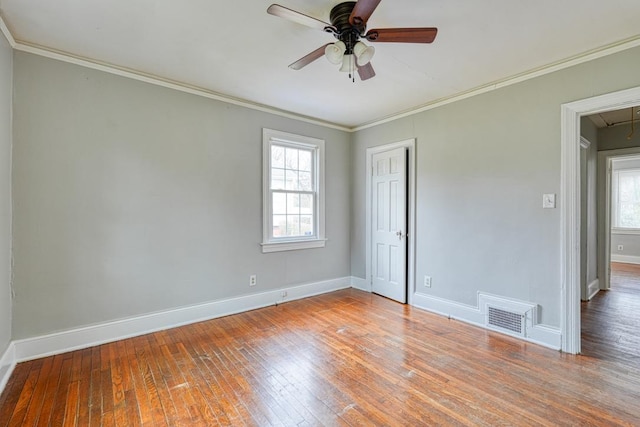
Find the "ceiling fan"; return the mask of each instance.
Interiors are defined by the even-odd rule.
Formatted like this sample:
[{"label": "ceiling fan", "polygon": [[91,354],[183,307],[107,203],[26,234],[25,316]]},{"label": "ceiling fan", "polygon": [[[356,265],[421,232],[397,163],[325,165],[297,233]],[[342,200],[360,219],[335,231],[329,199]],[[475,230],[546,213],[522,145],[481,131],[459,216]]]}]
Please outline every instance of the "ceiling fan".
[{"label": "ceiling fan", "polygon": [[288,66],[296,71],[325,55],[332,64],[341,64],[340,71],[349,72],[349,77],[355,82],[354,74],[356,69],[362,81],[376,76],[370,61],[376,51],[372,46],[366,46],[360,39],[365,39],[370,42],[425,43],[433,42],[437,34],[437,28],[428,27],[410,28],[387,28],[366,30],[366,25],[369,18],[373,13],[381,0],[358,0],[339,3],[330,12],[330,24],[323,21],[277,4],[273,4],[266,10],[270,14],[276,16],[333,34],[339,40],[334,43],[327,43]]}]

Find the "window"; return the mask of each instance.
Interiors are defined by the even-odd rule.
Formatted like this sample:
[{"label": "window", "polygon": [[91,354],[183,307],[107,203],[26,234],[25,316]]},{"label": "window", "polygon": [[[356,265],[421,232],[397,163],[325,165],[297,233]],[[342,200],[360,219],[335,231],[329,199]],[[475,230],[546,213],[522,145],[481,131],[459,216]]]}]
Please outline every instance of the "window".
[{"label": "window", "polygon": [[325,243],[324,232],[324,200],[323,196],[324,176],[324,144],[323,140],[267,129],[263,129],[263,252],[270,252],[323,247]]},{"label": "window", "polygon": [[623,229],[636,229],[640,230],[640,169],[621,169],[614,171],[613,178],[613,227]]}]

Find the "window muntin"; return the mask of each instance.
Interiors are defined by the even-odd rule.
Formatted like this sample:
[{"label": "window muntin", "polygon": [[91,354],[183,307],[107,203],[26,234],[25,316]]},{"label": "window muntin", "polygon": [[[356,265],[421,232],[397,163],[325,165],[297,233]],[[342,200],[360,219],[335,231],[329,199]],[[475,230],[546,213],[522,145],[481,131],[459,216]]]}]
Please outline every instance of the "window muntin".
[{"label": "window muntin", "polygon": [[263,252],[324,246],[324,210],[322,194],[323,178],[323,157],[324,141],[312,138],[264,129],[263,134],[264,177]]}]

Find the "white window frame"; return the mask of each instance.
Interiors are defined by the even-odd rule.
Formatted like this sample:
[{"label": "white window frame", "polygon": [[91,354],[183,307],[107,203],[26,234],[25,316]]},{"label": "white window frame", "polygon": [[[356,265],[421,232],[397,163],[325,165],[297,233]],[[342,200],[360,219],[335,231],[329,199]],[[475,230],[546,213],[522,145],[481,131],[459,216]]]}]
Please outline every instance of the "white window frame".
[{"label": "white window frame", "polygon": [[618,169],[614,169],[612,183],[612,204],[611,208],[612,212],[612,234],[640,234],[640,228],[624,227],[620,226],[619,217],[620,210],[619,207],[619,188],[620,174],[627,173],[635,173],[640,174],[640,168],[622,168]]},{"label": "white window frame", "polygon": [[[270,129],[263,128],[263,231],[262,252],[265,253],[314,248],[320,248],[325,246],[325,213],[324,190],[325,183],[324,176],[324,140]],[[273,144],[302,149],[313,149],[313,177],[315,197],[314,210],[314,227],[315,235],[307,237],[272,237],[273,227],[271,177],[271,148]]]}]

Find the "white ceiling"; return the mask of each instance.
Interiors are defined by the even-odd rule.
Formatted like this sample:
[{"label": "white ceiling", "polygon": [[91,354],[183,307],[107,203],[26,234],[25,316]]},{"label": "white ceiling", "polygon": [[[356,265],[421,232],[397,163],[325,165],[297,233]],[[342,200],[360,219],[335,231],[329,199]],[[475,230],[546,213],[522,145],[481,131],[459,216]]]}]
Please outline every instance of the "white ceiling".
[{"label": "white ceiling", "polygon": [[[323,57],[299,71],[288,69],[289,64],[333,39],[332,35],[267,14],[266,10],[273,0],[254,0],[246,2],[211,0],[0,0],[0,13],[17,44],[63,52],[70,55],[194,86],[230,97],[347,127],[357,127],[535,69],[623,41],[632,43],[640,37],[640,1],[636,0],[400,0],[383,0],[369,21],[368,28],[435,26],[440,31],[433,45],[377,43],[373,65],[377,74],[373,79],[353,83]],[[330,10],[340,0],[277,0],[280,4],[326,21]]]}]

